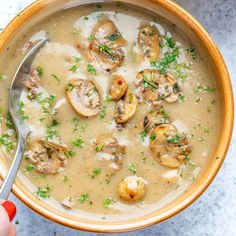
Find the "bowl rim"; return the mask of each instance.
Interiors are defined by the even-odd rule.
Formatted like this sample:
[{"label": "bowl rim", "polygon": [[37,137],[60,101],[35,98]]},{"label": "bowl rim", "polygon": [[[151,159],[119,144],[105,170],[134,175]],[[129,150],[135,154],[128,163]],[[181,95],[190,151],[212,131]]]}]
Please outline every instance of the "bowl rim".
[{"label": "bowl rim", "polygon": [[[149,0],[159,5],[166,10],[179,19],[190,29],[196,34],[202,43],[206,46],[218,72],[224,97],[224,110],[223,129],[221,134],[219,144],[217,148],[219,155],[216,162],[212,162],[209,169],[199,181],[197,186],[193,187],[188,193],[186,193],[183,201],[175,203],[172,207],[159,215],[155,215],[155,212],[150,216],[141,220],[138,218],[132,222],[128,223],[126,222],[117,224],[109,225],[104,222],[99,221],[100,224],[96,224],[89,223],[79,221],[78,218],[69,217],[65,218],[63,214],[34,197],[32,193],[30,194],[17,178],[13,186],[12,191],[23,203],[41,215],[53,221],[72,228],[86,231],[104,233],[125,232],[140,229],[151,226],[164,221],[182,211],[197,199],[211,183],[219,170],[224,160],[229,147],[233,130],[234,116],[234,104],[233,93],[229,74],[222,56],[214,42],[210,36],[200,23],[189,13],[177,4],[169,0]],[[18,15],[13,18],[0,34],[0,53],[5,46],[20,26],[24,24],[32,16],[44,8],[46,3],[57,1],[55,0],[37,0],[28,6]],[[0,161],[0,176],[3,180],[5,174]]]}]

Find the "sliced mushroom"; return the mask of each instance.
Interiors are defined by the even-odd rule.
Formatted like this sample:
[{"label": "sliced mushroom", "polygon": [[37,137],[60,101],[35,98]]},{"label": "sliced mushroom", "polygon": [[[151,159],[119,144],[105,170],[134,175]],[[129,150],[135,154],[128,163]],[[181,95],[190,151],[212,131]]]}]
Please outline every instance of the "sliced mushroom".
[{"label": "sliced mushroom", "polygon": [[103,134],[96,138],[95,148],[94,148],[96,152],[95,158],[102,164],[102,168],[105,169],[107,174],[112,174],[119,170],[121,168],[123,160],[123,157],[125,153],[126,147],[122,145],[119,144],[116,138],[115,138],[110,134]]},{"label": "sliced mushroom", "polygon": [[156,111],[152,111],[147,114],[144,119],[143,126],[144,126],[144,130],[148,132],[146,133],[149,133],[159,125],[161,124],[168,123],[169,123],[168,117],[165,112],[162,106],[160,109]]},{"label": "sliced mushroom", "polygon": [[150,102],[155,106],[156,106],[160,105],[162,100],[164,100],[168,102],[175,102],[178,98],[179,92],[180,90],[178,84],[176,80],[173,76],[165,74],[161,74],[158,70],[154,69],[145,69],[137,74],[135,83],[139,88],[137,94],[138,98],[141,102],[144,100]]},{"label": "sliced mushroom", "polygon": [[122,36],[121,34],[114,23],[114,22],[107,18],[102,20],[93,28],[92,34],[94,37],[94,43],[95,41],[98,45],[103,44],[104,44],[111,48],[119,48],[125,45],[126,41]]},{"label": "sliced mushroom", "polygon": [[145,188],[146,182],[142,177],[134,176],[127,176],[119,185],[118,192],[120,197],[124,200],[127,201],[138,201],[144,198],[145,192]]},{"label": "sliced mushroom", "polygon": [[155,26],[146,25],[142,27],[141,27],[139,31],[138,37],[138,41],[139,45],[142,50],[143,54],[145,58],[146,59],[151,62],[157,60],[159,53],[159,35],[158,31]]},{"label": "sliced mushroom", "polygon": [[25,155],[29,160],[32,164],[36,165],[36,169],[39,173],[50,174],[55,174],[59,172],[60,168],[64,167],[66,164],[66,158],[65,153],[67,149],[68,148],[66,144],[60,144],[53,142],[52,143],[48,141],[40,140],[30,145],[28,149],[25,153]]},{"label": "sliced mushroom", "polygon": [[100,98],[99,93],[93,81],[89,80],[75,79],[71,79],[73,80],[70,80],[67,86],[67,95],[70,102],[73,107],[78,114],[85,117],[89,117],[97,115],[99,111],[100,103]]},{"label": "sliced mushroom", "polygon": [[121,47],[125,45],[125,40],[122,36],[113,22],[109,19],[104,19],[95,26],[92,32],[92,34],[94,38],[93,42],[90,44],[90,48],[92,59],[96,60],[106,71],[110,71],[119,66],[120,66],[124,59],[124,52]]},{"label": "sliced mushroom", "polygon": [[109,93],[112,99],[112,100],[117,101],[122,97],[123,97],[127,90],[128,86],[128,85],[123,77],[120,75],[115,74],[115,75],[112,76],[111,87],[110,85]]},{"label": "sliced mushroom", "polygon": [[169,75],[168,74],[166,78],[169,84],[172,89],[171,88],[171,92],[169,96],[165,98],[166,101],[170,103],[177,101],[179,96],[180,89],[178,84],[176,80],[173,76]]},{"label": "sliced mushroom", "polygon": [[[155,158],[163,165],[172,168],[178,168],[185,160],[187,156],[190,152],[191,150],[190,146],[187,141],[186,136],[185,134],[179,134],[175,126],[171,124],[162,124],[158,126],[150,133],[150,148]],[[155,137],[156,138],[151,138],[151,137]]]},{"label": "sliced mushroom", "polygon": [[125,123],[133,117],[136,111],[137,104],[138,102],[136,97],[132,92],[132,91],[128,89],[125,95],[124,99],[119,100],[116,105],[115,110],[114,117],[116,122],[119,124]]}]

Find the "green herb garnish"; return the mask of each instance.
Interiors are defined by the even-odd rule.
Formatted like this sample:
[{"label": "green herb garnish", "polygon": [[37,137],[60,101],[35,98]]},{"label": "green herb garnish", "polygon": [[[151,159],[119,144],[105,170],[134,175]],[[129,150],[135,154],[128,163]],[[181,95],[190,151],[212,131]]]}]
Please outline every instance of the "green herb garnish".
[{"label": "green herb garnish", "polygon": [[62,80],[57,76],[58,75],[53,74],[51,74],[52,78],[59,82]]},{"label": "green herb garnish", "polygon": [[37,197],[39,198],[46,199],[50,197],[49,193],[51,192],[51,189],[48,185],[44,188],[39,187],[37,192],[36,193]]},{"label": "green herb garnish", "polygon": [[93,178],[91,179],[93,179],[100,174],[102,170],[100,169],[102,168],[97,168],[93,169],[91,177]]},{"label": "green herb garnish", "polygon": [[88,193],[84,193],[80,195],[78,199],[80,202],[81,203],[83,203],[88,199],[89,195]]},{"label": "green herb garnish", "polygon": [[143,130],[144,131],[140,132],[139,137],[140,137],[140,141],[143,142],[144,142],[146,137],[147,137],[147,131]]},{"label": "green herb garnish", "polygon": [[96,152],[101,152],[104,146],[104,144],[100,144],[96,146]]},{"label": "green herb garnish", "polygon": [[132,173],[134,176],[137,172],[137,169],[135,165],[133,164],[129,164],[128,169],[128,171]]},{"label": "green herb garnish", "polygon": [[175,144],[179,142],[180,140],[180,135],[178,134],[174,135],[176,136],[171,136],[167,137],[167,142],[170,143]]},{"label": "green herb garnish", "polygon": [[42,76],[44,73],[44,69],[40,66],[39,65],[36,69],[37,73],[38,71],[39,76]]},{"label": "green herb garnish", "polygon": [[98,49],[99,47],[99,51],[104,52],[107,54],[112,57],[113,56],[113,52],[112,49],[105,44],[100,44],[102,45],[99,45]]},{"label": "green herb garnish", "polygon": [[103,207],[105,208],[109,208],[110,204],[116,202],[110,197],[106,199],[103,201]]},{"label": "green herb garnish", "polygon": [[84,144],[84,140],[80,137],[78,138],[76,138],[72,140],[72,145],[79,148],[83,148]]},{"label": "green herb garnish", "polygon": [[97,73],[96,69],[95,68],[92,64],[88,64],[87,67],[87,71],[91,74],[96,75]]},{"label": "green herb garnish", "polygon": [[78,66],[76,65],[72,65],[69,70],[73,72],[75,72],[78,68]]},{"label": "green herb garnish", "polygon": [[120,37],[119,33],[115,32],[111,34],[111,35],[104,37],[110,41],[115,41],[120,38]]}]

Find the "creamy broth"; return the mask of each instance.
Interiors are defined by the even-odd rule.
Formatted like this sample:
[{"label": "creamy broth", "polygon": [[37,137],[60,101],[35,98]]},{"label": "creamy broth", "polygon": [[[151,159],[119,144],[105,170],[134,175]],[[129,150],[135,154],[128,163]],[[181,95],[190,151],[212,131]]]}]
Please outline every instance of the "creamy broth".
[{"label": "creamy broth", "polygon": [[[110,219],[114,216],[126,217],[130,214],[141,215],[158,208],[176,198],[188,188],[196,179],[215,146],[219,129],[219,100],[216,85],[206,64],[188,38],[177,28],[172,24],[159,17],[127,5],[119,4],[97,4],[64,10],[52,15],[32,27],[8,52],[6,57],[0,66],[1,79],[0,83],[1,129],[0,143],[3,153],[12,160],[16,143],[14,131],[7,113],[7,105],[8,99],[7,90],[17,67],[33,41],[46,35],[50,40],[39,52],[32,65],[32,72],[36,68],[40,81],[40,85],[37,89],[37,96],[33,98],[26,88],[23,92],[19,109],[24,120],[29,123],[32,131],[28,146],[40,139],[55,137],[67,145],[66,158],[56,173],[49,174],[38,171],[35,164],[30,161],[26,154],[20,168],[22,173],[36,187],[34,194],[42,200],[51,198],[64,203],[65,210],[72,213],[74,209],[96,215],[104,219]],[[185,133],[191,152],[186,154],[180,165],[175,168],[167,167],[156,158],[150,148],[151,142],[155,142],[157,137],[154,131],[146,132],[143,125],[145,116],[151,111],[161,110],[161,116],[177,129],[179,134]],[[126,43],[121,47],[125,56],[122,63],[107,72],[98,60],[92,59],[88,53],[94,40],[92,32],[97,23],[109,18],[118,29]],[[137,73],[146,69],[158,69],[165,73],[171,74],[178,83],[179,89],[176,93],[177,100],[171,103],[162,98],[158,108],[145,101],[141,102],[137,94],[138,87],[135,83]],[[73,79],[92,80],[100,96],[99,113],[90,117],[84,117],[78,114],[70,102],[67,93],[74,89],[69,82]],[[116,124],[114,117],[114,111],[119,101],[113,101],[109,95],[109,90],[113,74],[123,76],[128,85],[129,90],[139,99],[134,115],[124,124]],[[143,53],[137,39],[140,29],[144,25],[154,26],[159,35],[160,50],[156,63],[150,62]],[[119,195],[119,185],[127,176],[138,176],[145,187],[145,193],[136,201],[130,201]],[[120,153],[121,165],[112,163],[108,168],[103,159],[105,155],[102,151],[104,144],[97,141],[103,135],[115,138],[119,145],[126,149]],[[168,142],[174,144],[179,142],[180,137],[178,134],[170,138]],[[104,49],[100,47],[100,51],[105,50],[109,54],[110,47]],[[144,86],[153,86],[151,83]]]}]

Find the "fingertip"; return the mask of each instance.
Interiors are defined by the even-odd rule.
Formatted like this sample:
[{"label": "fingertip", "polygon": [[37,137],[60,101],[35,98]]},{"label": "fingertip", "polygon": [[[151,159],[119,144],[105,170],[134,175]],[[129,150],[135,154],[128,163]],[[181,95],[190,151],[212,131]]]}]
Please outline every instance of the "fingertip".
[{"label": "fingertip", "polygon": [[1,205],[3,206],[7,213],[9,217],[9,218],[11,222],[14,218],[16,214],[16,210],[17,212],[15,204],[10,201],[6,200],[8,201],[3,202]]}]

